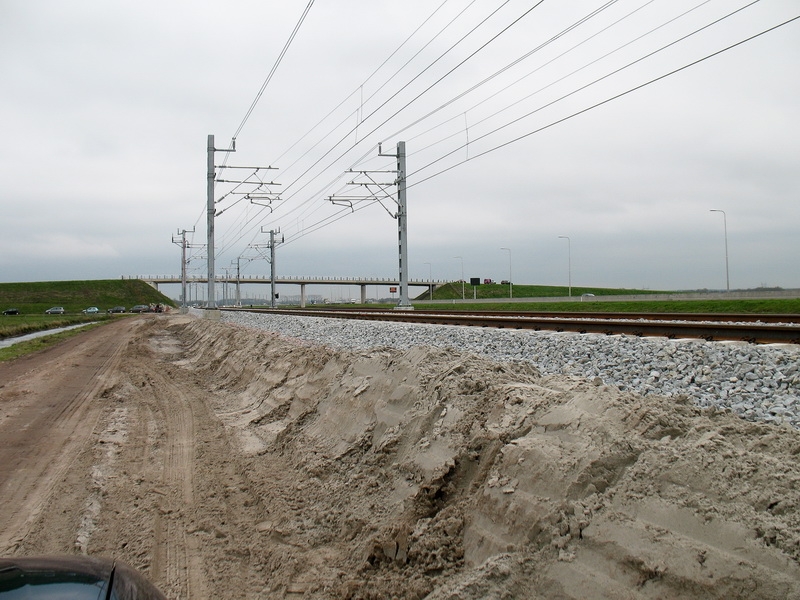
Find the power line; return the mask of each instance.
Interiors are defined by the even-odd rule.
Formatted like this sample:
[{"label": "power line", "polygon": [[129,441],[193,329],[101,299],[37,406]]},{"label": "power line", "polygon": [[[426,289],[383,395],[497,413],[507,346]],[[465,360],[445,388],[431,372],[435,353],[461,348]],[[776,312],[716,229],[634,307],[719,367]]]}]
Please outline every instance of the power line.
[{"label": "power line", "polygon": [[[432,116],[458,100],[466,96],[523,61],[550,44],[564,36],[617,2],[619,0],[612,0],[579,20],[549,39],[501,68],[468,89],[453,97],[428,113],[407,125],[402,129],[395,132],[387,137],[392,138],[397,136],[407,130]],[[468,110],[471,110],[494,96],[493,95],[474,106]],[[629,16],[644,7],[639,7],[634,11],[625,16]],[[544,64],[539,69],[551,62],[555,61],[559,56]],[[520,82],[524,77],[511,84],[514,85]],[[650,0],[645,6],[655,1],[656,0]],[[586,42],[588,40],[584,40],[581,44]],[[613,23],[610,27],[617,23]]]},{"label": "power line", "polygon": [[[413,187],[451,170],[465,163],[517,142],[596,108],[604,105],[645,87],[689,68],[777,29],[799,19],[800,14],[779,24],[762,31],[749,37],[657,77],[564,117],[498,145],[448,167],[434,174],[408,185],[409,188]],[[410,176],[423,170],[466,146],[462,146],[417,170],[409,175]],[[521,119],[515,120],[480,137],[486,137]],[[529,117],[530,113],[521,118]],[[608,75],[597,80],[604,79]]]},{"label": "power line", "polygon": [[[313,4],[314,0],[309,0],[309,2],[275,62],[267,77],[255,97],[236,131],[232,137],[231,145],[235,152],[236,139],[252,113],[266,88],[284,57]],[[227,164],[229,153],[226,152],[222,163],[223,167]],[[216,188],[216,181],[213,186]]]},{"label": "power line", "polygon": [[[800,18],[798,15],[792,18],[749,37],[650,80],[548,124],[461,161],[425,178],[408,185],[408,187],[413,187],[475,159],[538,133],[586,112],[620,98],[635,91],[689,68],[786,25]],[[610,76],[659,52],[745,9],[759,1],[755,1],[736,10],[655,51],[644,56],[568,94],[545,106],[550,105]],[[409,176],[416,174],[454,153],[464,149],[467,145],[462,145],[454,150],[420,168]],[[540,107],[534,111],[510,122],[474,140],[482,139],[544,108]],[[316,227],[303,233],[300,237],[341,219],[355,211],[349,211],[329,223],[324,219],[318,223]],[[354,210],[359,210],[375,202],[371,202]]]},{"label": "power line", "polygon": [[[526,133],[506,142],[497,145],[487,150],[474,155],[467,159],[461,161],[425,178],[408,185],[411,187],[451,170],[469,161],[509,145],[567,120],[596,108],[628,94],[688,68],[733,48],[745,43],[796,20],[800,17],[795,17],[784,22],[715,52],[701,58],[693,61],[679,68],[654,78],[648,81],[606,99],[593,105],[573,113],[534,130]],[[332,216],[321,219],[290,238],[292,242],[296,241],[306,235],[314,232],[321,228],[331,224],[351,214],[356,211],[371,205],[371,203],[366,203],[353,210],[349,209],[345,209],[336,213]],[[550,106],[556,102],[587,88],[589,85],[581,87],[567,95],[563,96],[557,100],[526,114],[518,119],[515,119],[483,135],[471,140],[472,145],[476,142],[500,131],[518,122],[523,118],[527,117],[541,110],[546,106]],[[312,208],[310,204],[313,198],[313,196],[298,205],[291,208],[286,215],[289,215],[301,210],[306,214],[311,211],[319,210],[324,204]],[[418,169],[414,174],[418,174],[456,152],[465,148],[465,145],[461,145],[453,151],[448,153]],[[653,52],[642,57],[626,65],[623,69],[651,57],[656,52]],[[300,191],[307,187],[311,182],[322,174],[322,172],[293,193],[291,197],[296,197]],[[293,181],[293,185],[297,183],[301,178],[312,170],[322,159],[320,159],[299,177]],[[609,77],[617,73],[622,69],[618,69],[592,82],[591,85]],[[659,52],[670,46],[671,46],[690,36],[685,36],[655,51]],[[243,236],[248,224],[244,224],[239,230],[239,235]],[[700,31],[709,27],[721,19],[701,28],[689,35],[693,35]],[[341,175],[334,178],[329,185],[341,179]],[[400,111],[382,123],[384,124],[398,115]],[[757,2],[753,2],[738,10],[742,10]],[[263,214],[264,209],[258,211],[256,217]],[[409,103],[410,105],[420,97],[418,96]],[[350,149],[351,150],[357,146],[355,143]],[[329,154],[331,150],[329,150],[323,158]],[[334,148],[342,142],[341,141],[334,146]],[[563,77],[556,81],[560,81],[564,79]],[[503,111],[499,111],[494,115],[498,114]],[[593,64],[596,60],[588,64]],[[621,48],[620,46],[615,52]],[[464,93],[468,93],[471,89]],[[338,158],[341,159],[343,155]],[[404,86],[403,89],[408,86]]]},{"label": "power line", "polygon": [[[534,6],[526,10],[519,16],[462,60],[412,99],[374,128],[366,135],[371,135],[390,120],[394,118],[453,73],[486,48],[514,26],[518,24],[521,20],[544,2],[544,0],[540,0]],[[399,90],[398,93],[405,89],[423,73],[429,69],[460,43],[477,30],[485,20],[472,29],[436,59],[421,72]],[[291,183],[286,186],[287,190],[313,169],[335,149],[343,141],[355,131],[351,129],[344,137],[319,158]],[[335,159],[329,166],[342,158],[359,143],[356,143]],[[296,190],[290,197],[294,196],[310,184],[313,178]],[[365,120],[375,115],[379,109],[386,104],[388,100],[371,112]],[[492,12],[490,16],[495,14],[511,0],[507,0],[499,8]]]},{"label": "power line", "polygon": [[[623,71],[628,68],[645,60],[689,38],[758,3],[761,0],[753,0],[752,2],[733,11],[647,54],[636,59],[625,65],[606,74],[523,115],[475,139],[477,141],[491,135],[562,101],[590,87]],[[463,145],[421,167],[415,174],[435,164],[467,146]],[[562,80],[581,69],[579,69],[557,81]],[[527,97],[529,97],[546,88],[542,88]],[[612,54],[615,50],[606,55]],[[494,114],[499,114],[502,110]]]},{"label": "power line", "polygon": [[278,68],[307,15],[312,7],[314,0],[309,1],[294,29],[290,35],[272,68],[267,76],[260,89],[247,111],[245,115],[233,136],[233,140],[236,140],[241,131],[254,110],[262,95]]},{"label": "power line", "polygon": [[[373,71],[361,85],[359,89],[362,89],[365,84],[376,75],[379,70],[385,65],[386,65],[393,56],[397,54],[402,47],[407,44],[410,39],[427,23],[433,18],[433,16],[450,0],[444,0],[415,30],[412,34],[408,36],[404,42],[387,57],[380,66]],[[330,112],[316,125],[310,130],[299,140],[280,156],[282,157],[299,143],[303,139],[308,136],[312,132],[323,122],[328,119],[331,115],[335,113],[338,108],[342,106],[358,89],[357,89],[346,97],[340,104]],[[310,152],[314,148],[322,142],[319,142],[313,146],[287,168],[290,168]],[[390,76],[388,80],[381,85],[379,89],[381,89],[399,73],[407,64]],[[465,12],[476,0],[473,0],[468,6],[459,13],[459,16]],[[244,227],[243,225],[240,229],[240,235],[236,241],[243,236],[242,230]],[[452,19],[448,25],[448,27],[456,20]],[[430,40],[423,48],[430,44]],[[264,212],[263,209],[258,213],[260,214]],[[202,218],[202,213],[198,220]],[[433,38],[434,40],[439,34]],[[294,209],[291,211],[289,212],[294,212]],[[373,94],[370,98],[375,95]],[[255,226],[251,228],[252,230]],[[419,54],[420,50],[417,54]],[[227,154],[226,157],[227,160]]]},{"label": "power line", "polygon": [[[278,157],[273,163],[277,164],[282,158],[329,118],[351,98],[355,94],[361,90],[415,35],[419,32],[422,27],[430,21],[449,0],[444,0],[380,65],[354,90],[349,94],[335,107],[308,131]],[[408,63],[406,63],[378,88],[379,91],[400,72]],[[316,144],[294,162],[287,169],[303,158],[311,149],[315,148],[319,144]],[[473,4],[477,0],[473,0],[467,8]],[[375,94],[373,93],[367,100],[371,99]],[[423,48],[427,47],[427,43]]]},{"label": "power line", "polygon": [[[461,37],[456,43],[452,45],[443,53],[435,60],[422,71],[422,73],[418,74],[403,86],[400,89],[397,93],[405,89],[423,73],[429,69],[440,60],[456,47],[456,46],[462,42],[470,35],[480,27],[489,17],[485,17],[487,18],[482,19],[480,23],[469,31],[467,34]],[[307,169],[299,176],[292,181],[291,183],[286,186],[285,190],[288,190],[291,186],[295,184],[304,176],[308,173],[331,152],[348,137],[354,132],[355,128],[354,128],[352,129],[351,129],[337,142],[322,156]],[[287,200],[294,197],[295,196],[306,187],[320,175],[317,176],[312,178],[305,184],[286,198]],[[362,121],[362,122],[374,115],[374,114],[389,102],[389,100],[387,100],[384,102],[369,115],[365,118]],[[512,0],[506,0],[501,6],[494,10],[490,13],[490,17],[497,13],[500,9],[511,1]],[[356,142],[356,143],[345,151],[345,154],[351,150],[356,146],[357,146],[359,142]],[[310,197],[309,200],[304,201],[300,206],[302,206],[306,204],[311,201]],[[294,207],[296,208],[290,210],[289,213],[294,212],[298,208],[300,207]],[[448,28],[455,20],[456,19],[452,19],[448,25]],[[464,13],[466,9],[463,9],[459,14],[459,16],[463,14]],[[367,154],[373,150],[377,146],[373,146],[368,152]],[[396,76],[396,73],[390,77],[390,80]],[[474,4],[474,1],[467,7],[468,8]],[[337,177],[334,181],[339,178],[341,176],[337,176]],[[531,10],[533,9],[529,9],[525,14]],[[340,156],[337,160],[341,159],[342,157]],[[544,1],[542,0],[541,0],[539,4]],[[408,64],[408,63],[405,64],[403,68]],[[237,238],[241,240],[241,237]],[[463,63],[465,61],[462,61],[462,65]],[[439,8],[441,8],[441,4],[440,6]],[[486,45],[485,43],[484,46]],[[473,55],[475,54],[474,52]],[[385,60],[384,63],[386,62]],[[308,153],[307,151],[306,154]],[[437,10],[438,11],[438,7]]]},{"label": "power line", "polygon": [[[710,2],[712,0],[705,0],[688,10],[642,34],[576,69],[512,103],[475,122],[473,126],[479,125],[521,103],[562,81],[618,52],[624,48],[648,36],[674,22]],[[494,98],[540,70],[546,66],[563,57],[590,40],[626,19],[654,1],[650,0],[643,6],[637,8],[593,35],[572,46],[567,50],[536,68],[507,86],[468,108],[464,114],[475,109],[479,106]],[[457,115],[416,136],[411,138],[413,140],[434,130],[461,116]],[[428,145],[420,149],[422,151],[459,134],[453,134]],[[398,135],[408,128],[404,128],[393,135]],[[576,93],[584,88],[580,88],[571,93]],[[559,99],[566,98],[569,94]],[[761,0],[755,0],[752,4]]]}]

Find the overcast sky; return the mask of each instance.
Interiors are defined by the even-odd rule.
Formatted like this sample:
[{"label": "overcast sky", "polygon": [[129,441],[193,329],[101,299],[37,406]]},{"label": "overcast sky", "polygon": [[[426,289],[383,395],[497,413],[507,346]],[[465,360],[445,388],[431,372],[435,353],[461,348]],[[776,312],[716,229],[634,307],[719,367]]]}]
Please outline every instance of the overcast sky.
[{"label": "overcast sky", "polygon": [[[268,274],[265,231],[281,229],[276,263],[278,275],[397,276],[396,205],[376,187],[347,184],[367,181],[359,171],[392,171],[393,154],[399,141],[407,143],[409,270],[412,278],[458,279],[463,276],[542,284],[656,289],[726,288],[724,218],[725,210],[731,288],[800,287],[800,21],[795,21],[639,89],[644,84],[800,15],[797,0],[728,1],[640,0],[600,1],[316,0],[251,113],[246,115],[308,4],[307,0],[211,1],[4,0],[0,4],[0,194],[0,281],[30,281],[180,274],[179,230],[191,230],[189,274],[206,274],[206,136],[214,134],[217,149],[227,148],[237,130],[236,154],[215,153],[216,165],[277,168],[273,170],[218,169],[218,179],[260,181],[281,185],[216,184],[217,273],[239,261],[244,274]],[[392,184],[393,173],[371,173],[378,184]],[[261,197],[252,203],[243,192]]]}]

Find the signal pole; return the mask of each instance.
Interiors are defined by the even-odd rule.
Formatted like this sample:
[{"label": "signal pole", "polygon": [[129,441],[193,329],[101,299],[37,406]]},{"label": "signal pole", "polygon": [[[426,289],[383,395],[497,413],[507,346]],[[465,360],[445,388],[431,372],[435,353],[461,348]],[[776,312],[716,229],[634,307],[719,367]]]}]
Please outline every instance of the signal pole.
[{"label": "signal pole", "polygon": [[399,303],[394,309],[413,310],[413,305],[409,302],[408,291],[408,261],[406,183],[406,155],[405,142],[401,141],[397,143],[397,154],[382,154],[381,145],[378,145],[378,155],[395,157],[397,161],[396,178],[395,183],[397,190],[397,213],[393,216],[397,219],[398,227],[398,249],[399,271]]},{"label": "signal pole", "polygon": [[397,216],[398,224],[399,270],[399,289],[400,297],[397,309],[408,309],[413,308],[408,298],[408,268],[407,245],[407,218],[406,195],[406,160],[405,141],[397,143],[397,166],[398,176],[397,180],[398,208]]},{"label": "signal pole", "polygon": [[216,214],[214,195],[215,172],[214,157],[215,152],[235,152],[235,140],[232,140],[232,147],[227,149],[216,149],[214,145],[214,135],[208,135],[207,142],[207,245],[208,257],[207,256],[208,269],[207,275],[208,281],[208,289],[207,308],[212,309],[216,308],[215,293],[215,281],[214,258],[215,251],[214,244],[214,221]]},{"label": "signal pole", "polygon": [[214,181],[215,177],[214,158],[215,149],[214,146],[214,135],[208,135],[207,146],[207,280],[208,286],[207,303],[207,307],[212,309],[216,307],[214,292],[215,292],[214,245],[214,220],[215,216],[214,195]]},{"label": "signal pole", "polygon": [[275,290],[276,282],[276,261],[275,248],[277,244],[284,242],[285,239],[282,235],[280,241],[276,241],[276,234],[280,233],[280,229],[265,231],[262,226],[261,231],[263,233],[269,233],[270,239],[268,246],[270,249],[270,256],[269,260],[271,268],[271,301],[270,305],[273,310],[276,306],[276,294]]},{"label": "signal pole", "polygon": [[[350,181],[349,185],[365,186],[371,193],[371,197],[332,196],[328,199],[335,204],[342,204],[352,209],[354,201],[376,200],[383,206],[382,200],[391,198],[397,205],[397,210],[395,214],[389,213],[391,217],[397,219],[398,227],[399,292],[400,296],[396,309],[413,310],[413,305],[409,302],[408,291],[409,280],[408,267],[407,214],[406,193],[406,155],[405,142],[401,141],[397,143],[397,154],[383,154],[380,142],[378,148],[378,156],[397,158],[397,169],[388,172],[396,174],[396,179],[391,183],[381,183],[374,180],[371,174],[378,173],[386,173],[387,171],[350,171],[359,174],[369,181]],[[395,185],[397,189],[397,197],[395,200],[387,189]]]},{"label": "signal pole", "polygon": [[182,290],[181,294],[182,302],[181,307],[185,310],[187,306],[186,292],[187,290],[186,261],[186,250],[187,246],[186,239],[186,233],[192,233],[196,232],[194,226],[192,230],[178,230],[178,235],[182,236],[178,242],[173,235],[172,242],[176,244],[180,244],[182,250],[181,261],[181,280]]}]

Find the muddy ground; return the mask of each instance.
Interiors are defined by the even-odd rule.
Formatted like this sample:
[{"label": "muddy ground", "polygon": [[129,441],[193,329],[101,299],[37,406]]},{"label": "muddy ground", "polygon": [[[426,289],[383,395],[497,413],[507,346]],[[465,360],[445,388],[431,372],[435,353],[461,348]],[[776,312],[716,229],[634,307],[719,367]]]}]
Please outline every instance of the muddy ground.
[{"label": "muddy ground", "polygon": [[182,315],[146,315],[100,327],[40,354],[0,365],[0,552],[7,555],[78,553],[118,557],[138,568],[171,598],[588,598],[782,598],[800,598],[800,433],[786,427],[749,423],[727,413],[697,410],[690,399],[643,398],[594,381],[541,375],[529,364],[497,364],[475,356],[425,348],[346,353]]}]

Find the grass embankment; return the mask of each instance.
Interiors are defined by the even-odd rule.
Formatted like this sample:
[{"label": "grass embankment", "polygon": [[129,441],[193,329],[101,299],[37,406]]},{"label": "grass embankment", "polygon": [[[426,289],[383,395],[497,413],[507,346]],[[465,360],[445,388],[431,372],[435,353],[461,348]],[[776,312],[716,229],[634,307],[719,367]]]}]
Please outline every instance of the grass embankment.
[{"label": "grass embankment", "polygon": [[415,301],[414,308],[422,310],[476,310],[499,311],[562,312],[599,312],[698,313],[743,314],[800,314],[800,299],[754,299],[726,300],[678,300],[594,302],[590,300],[578,302],[485,303],[456,303],[452,305],[432,304]]},{"label": "grass embankment", "polygon": [[[800,314],[800,299],[719,299],[697,300],[626,300],[602,301],[598,297],[667,294],[675,295],[681,292],[632,289],[586,287],[572,287],[573,300],[564,302],[494,302],[480,303],[481,299],[499,299],[508,298],[510,287],[506,284],[482,284],[474,289],[469,283],[465,284],[464,295],[470,302],[462,304],[462,283],[452,282],[436,287],[433,296],[434,300],[454,300],[452,304],[434,304],[426,303],[429,293],[425,292],[413,299],[414,308],[422,310],[466,310],[550,312],[616,312],[766,314]],[[513,285],[514,298],[550,298],[567,297],[570,291],[566,286]],[[358,305],[360,309],[369,308],[382,309],[395,307],[391,304],[373,304],[366,307]],[[584,294],[594,294],[594,297],[580,297]],[[317,306],[325,309],[335,305]],[[337,306],[352,308],[351,304]],[[473,301],[475,291],[478,302]]]},{"label": "grass embankment", "polygon": [[[461,282],[451,282],[435,288],[433,296],[434,300],[462,299],[462,294],[469,299],[496,299],[509,298],[509,285],[496,283],[479,285],[474,287],[468,283],[464,284],[463,291]],[[512,285],[514,298],[566,297],[570,292],[568,286],[518,285]],[[594,294],[595,296],[624,295],[661,294],[674,292],[664,291],[616,288],[571,287],[571,296],[578,297],[584,294]],[[415,301],[423,301],[428,298],[428,292],[424,292],[415,299]]]},{"label": "grass embankment", "polygon": [[[427,304],[428,291],[413,299],[414,308],[425,310],[476,310],[499,311],[562,312],[610,312],[697,313],[800,314],[800,299],[719,299],[697,300],[626,300],[600,301],[601,296],[622,296],[668,294],[675,295],[681,292],[632,289],[586,287],[572,287],[573,301],[533,302],[494,302],[481,303],[480,300],[501,299],[508,298],[510,287],[506,284],[483,284],[474,288],[469,283],[465,284],[464,295],[470,302],[462,304],[462,283],[452,282],[437,287],[433,293],[434,300],[454,300],[452,304]],[[568,296],[570,289],[564,286],[513,285],[514,298],[556,298]],[[390,308],[395,304],[373,304],[373,308]],[[584,294],[594,294],[594,297],[580,297]]]},{"label": "grass embankment", "polygon": [[77,328],[72,330],[55,333],[23,342],[19,342],[6,348],[0,348],[0,362],[10,360],[42,350],[43,350],[79,333],[93,327],[99,326],[102,323],[89,324],[85,327]]},{"label": "grass embankment", "polygon": [[[174,302],[141,280],[89,280],[79,281],[0,283],[0,311],[16,307],[21,315],[0,316],[0,339],[86,322],[102,320],[109,318],[105,310],[120,305],[129,308],[136,304],[159,303],[174,306]],[[66,311],[66,315],[45,315],[44,311],[53,306],[63,306]],[[92,306],[98,307],[102,313],[96,315],[85,315],[80,311]]]}]

